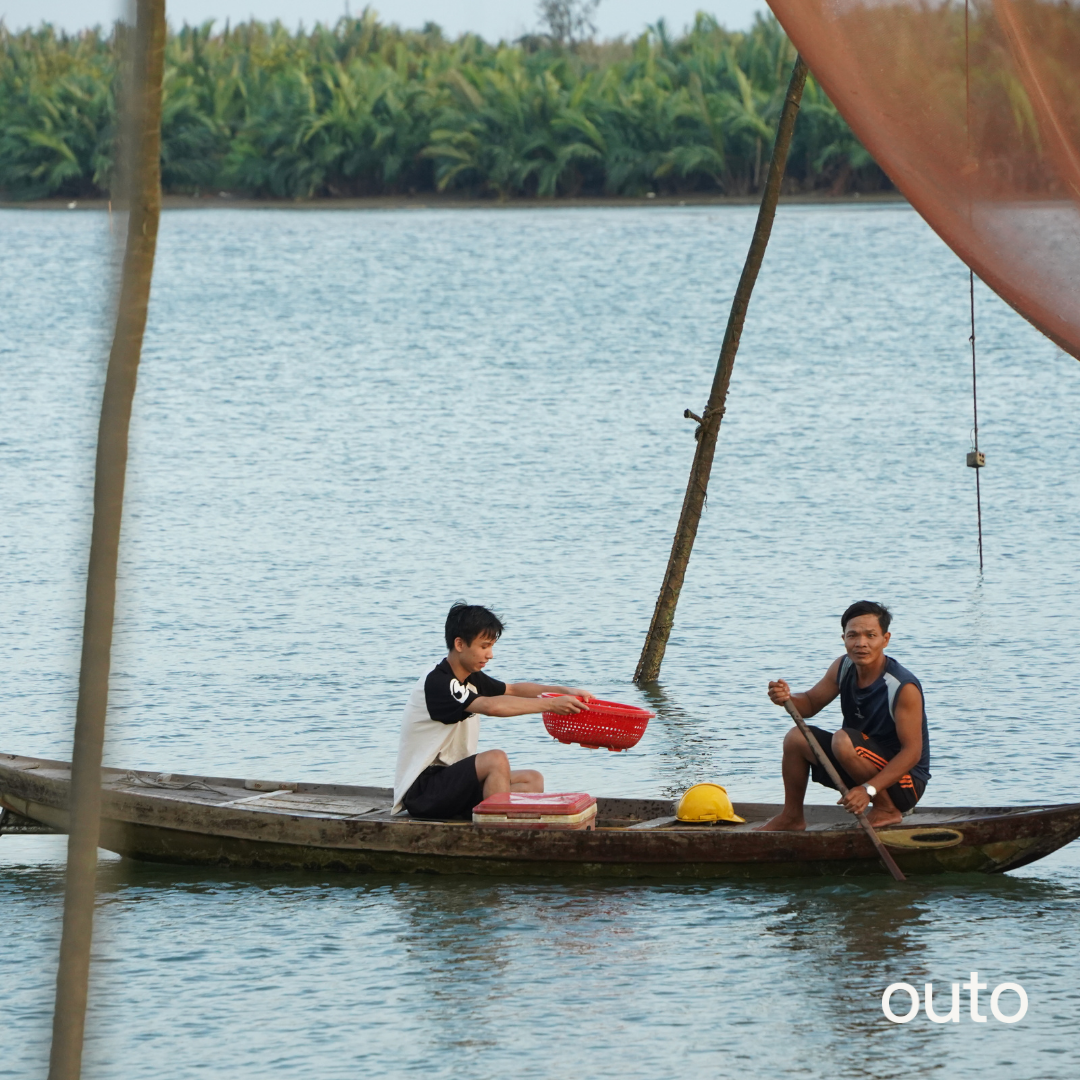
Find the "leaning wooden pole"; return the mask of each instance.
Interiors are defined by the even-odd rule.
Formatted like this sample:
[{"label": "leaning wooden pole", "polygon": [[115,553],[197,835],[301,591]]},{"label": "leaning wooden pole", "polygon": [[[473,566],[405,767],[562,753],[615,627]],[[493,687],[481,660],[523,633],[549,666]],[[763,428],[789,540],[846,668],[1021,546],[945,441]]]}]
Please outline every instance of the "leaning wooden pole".
[{"label": "leaning wooden pole", "polygon": [[699,419],[695,453],[686,491],[664,579],[634,678],[639,685],[651,682],[658,677],[673,624],[676,608],[704,506],[719,430],[725,411],[728,388],[748,306],[770,236],[800,102],[808,70],[801,57],[797,55],[785,98],[759,212],[750,247],[733,302],[707,406]]},{"label": "leaning wooden pole", "polygon": [[137,0],[137,22],[129,43],[132,53],[124,92],[127,99],[120,143],[121,183],[128,206],[128,224],[116,321],[105,381],[97,445],[93,517],[73,755],[66,887],[49,1074],[49,1080],[76,1080],[80,1077],[90,963],[101,799],[101,767],[107,705],[116,581],[130,418],[148,306],[160,210],[160,130],[165,27],[164,0]]}]

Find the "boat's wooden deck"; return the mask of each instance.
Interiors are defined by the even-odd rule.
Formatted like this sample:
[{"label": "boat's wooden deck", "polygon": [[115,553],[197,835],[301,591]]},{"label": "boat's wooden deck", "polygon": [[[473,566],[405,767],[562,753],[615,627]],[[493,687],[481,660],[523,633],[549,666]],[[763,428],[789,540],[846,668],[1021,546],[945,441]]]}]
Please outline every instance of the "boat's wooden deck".
[{"label": "boat's wooden deck", "polygon": [[391,794],[381,789],[361,789],[357,791],[333,790],[334,785],[300,784],[260,791],[244,787],[243,782],[217,781],[212,778],[192,778],[130,773],[119,778],[107,780],[104,786],[105,790],[137,793],[142,796],[207,805],[226,806],[255,811],[307,816],[352,818],[364,816],[390,816]]},{"label": "boat's wooden deck", "polygon": [[[104,769],[103,784],[105,790],[182,803],[216,806],[262,814],[281,814],[307,818],[367,820],[410,824],[416,821],[405,815],[391,816],[392,792],[389,788],[156,773],[151,771]],[[751,832],[779,811],[778,804],[735,803],[735,812],[748,820],[743,824],[693,825],[675,820],[672,800],[598,798],[598,829],[686,829],[719,828],[733,832]],[[990,816],[1006,816],[1029,812],[1039,807],[978,808],[964,807],[919,807],[904,820],[903,827],[944,825]],[[831,832],[859,828],[857,822],[843,809],[834,805],[807,805],[807,832]],[[33,772],[43,777],[68,782],[71,773],[66,763],[0,754],[4,766]]]},{"label": "boat's wooden deck", "polygon": [[[691,824],[675,820],[673,799],[599,797],[595,831],[475,827],[471,822],[437,822],[390,815],[392,794],[388,788],[104,769],[102,846],[134,859],[175,864],[352,871],[517,874],[547,878],[553,876],[756,878],[880,872],[874,849],[856,821],[835,803],[808,807],[806,832],[754,832],[755,827],[780,811],[777,804],[735,803],[746,823]],[[1031,863],[1080,836],[1080,803],[1060,806],[922,808],[898,825],[878,831],[906,873],[1001,872]],[[62,832],[68,827],[69,763],[0,754],[0,803],[7,812]]]}]

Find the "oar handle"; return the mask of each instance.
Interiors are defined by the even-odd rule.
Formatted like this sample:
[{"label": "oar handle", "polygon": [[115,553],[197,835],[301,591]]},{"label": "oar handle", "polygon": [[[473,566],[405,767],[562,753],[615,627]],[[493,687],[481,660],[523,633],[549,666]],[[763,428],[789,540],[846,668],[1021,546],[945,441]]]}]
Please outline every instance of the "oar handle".
[{"label": "oar handle", "polygon": [[[799,713],[790,697],[784,705],[816,757],[843,796],[847,795],[849,791],[832,762],[823,750],[814,734]],[[897,881],[907,880],[904,875],[868,820],[863,812],[859,812],[856,816],[860,824],[867,833],[885,866]]]}]

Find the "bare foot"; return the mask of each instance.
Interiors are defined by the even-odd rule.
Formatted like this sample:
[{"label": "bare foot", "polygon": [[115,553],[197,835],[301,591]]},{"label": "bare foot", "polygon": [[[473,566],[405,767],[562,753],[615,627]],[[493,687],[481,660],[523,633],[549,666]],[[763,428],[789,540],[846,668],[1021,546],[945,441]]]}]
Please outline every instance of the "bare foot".
[{"label": "bare foot", "polygon": [[903,819],[901,812],[895,809],[888,810],[875,808],[871,808],[866,815],[869,824],[874,828],[880,828],[886,826],[900,823]]},{"label": "bare foot", "polygon": [[755,831],[803,831],[806,827],[805,819],[802,814],[796,815],[782,812],[757,828]]}]

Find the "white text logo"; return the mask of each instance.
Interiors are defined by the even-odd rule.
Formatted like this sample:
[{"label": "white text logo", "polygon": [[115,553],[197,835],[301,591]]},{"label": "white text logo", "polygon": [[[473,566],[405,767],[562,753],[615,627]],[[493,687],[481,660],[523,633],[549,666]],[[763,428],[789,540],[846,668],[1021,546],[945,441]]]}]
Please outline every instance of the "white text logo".
[{"label": "white text logo", "polygon": [[[970,981],[961,984],[953,983],[951,987],[951,1006],[946,1013],[938,1013],[935,1009],[933,999],[933,983],[924,983],[924,1000],[914,986],[903,982],[893,983],[886,988],[881,998],[882,1010],[887,1019],[894,1023],[908,1023],[917,1016],[922,1006],[928,1019],[935,1023],[960,1023],[962,989],[969,991],[969,1012],[971,1020],[978,1023],[986,1023],[988,1016],[980,1012],[979,991],[988,989],[988,983],[978,981],[978,972],[972,972]],[[997,985],[991,994],[989,1004],[990,1012],[997,1021],[1008,1024],[1016,1023],[1024,1017],[1028,1008],[1028,1000],[1025,990],[1018,983],[1006,982]],[[899,1014],[892,1009],[893,995],[906,995],[910,1002],[908,1012]],[[1015,995],[1019,1003],[1014,1012],[1006,1013],[1003,1009],[1002,995],[1008,993]],[[1007,998],[1006,1003],[1014,1003],[1012,998]]]}]

